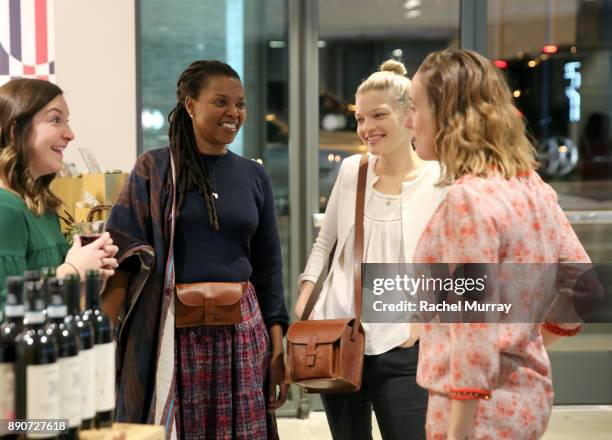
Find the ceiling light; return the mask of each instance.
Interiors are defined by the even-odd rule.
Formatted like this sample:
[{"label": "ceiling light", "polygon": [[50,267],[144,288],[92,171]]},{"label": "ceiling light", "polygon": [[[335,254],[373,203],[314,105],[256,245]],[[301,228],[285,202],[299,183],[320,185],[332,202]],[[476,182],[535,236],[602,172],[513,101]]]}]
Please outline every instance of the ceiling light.
[{"label": "ceiling light", "polygon": [[398,58],[402,57],[403,53],[403,50],[398,48],[392,51],[392,55],[397,58]]},{"label": "ceiling light", "polygon": [[421,6],[421,0],[407,0],[404,4],[404,8],[408,10]]},{"label": "ceiling light", "polygon": [[513,96],[516,98],[517,98],[521,96],[521,92],[520,90],[516,90],[513,92]]},{"label": "ceiling light", "polygon": [[410,10],[406,12],[405,17],[408,19],[416,18],[420,16],[421,15],[421,11],[417,9],[413,9],[415,10]]}]

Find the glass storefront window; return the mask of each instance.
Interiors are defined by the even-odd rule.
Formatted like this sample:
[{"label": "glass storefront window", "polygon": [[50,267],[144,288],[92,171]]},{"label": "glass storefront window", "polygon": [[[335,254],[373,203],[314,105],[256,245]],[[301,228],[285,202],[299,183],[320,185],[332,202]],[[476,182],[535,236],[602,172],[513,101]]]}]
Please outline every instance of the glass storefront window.
[{"label": "glass storefront window", "polygon": [[[610,118],[612,114],[612,82],[609,74],[612,61],[612,0],[488,0],[488,55],[507,73],[516,101],[517,108],[524,114],[538,151],[541,164],[540,175],[558,191],[561,206],[567,211],[612,211],[612,140],[610,130]],[[582,222],[573,226],[594,261],[609,261],[612,256],[612,243],[602,237],[611,237],[610,219],[602,222]],[[592,216],[604,217],[610,213],[600,212]]]},{"label": "glass storefront window", "polygon": [[390,58],[398,59],[406,65],[408,75],[412,76],[427,54],[435,50],[459,46],[459,12],[460,2],[456,0],[433,0],[429,1],[411,0],[321,0],[319,4],[320,28],[319,54],[320,106],[319,179],[320,209],[324,210],[333,184],[339,170],[341,160],[350,155],[366,151],[355,133],[356,125],[354,114],[355,91],[361,82],[377,69],[381,63]]},{"label": "glass storefront window", "polygon": [[559,190],[563,207],[570,210],[612,209],[612,140],[610,136],[610,122],[612,90],[609,74],[612,52],[611,48],[612,1],[546,0],[490,0],[489,5],[489,54],[507,73],[513,88],[517,106],[527,119],[529,130],[538,146],[542,167],[540,171],[543,177]]},{"label": "glass storefront window", "polygon": [[[175,104],[176,84],[179,75],[192,61],[200,59],[217,59],[228,63],[240,74],[247,99],[247,122],[229,149],[248,158],[261,161],[271,178],[274,192],[283,252],[284,266],[288,267],[289,244],[288,219],[288,85],[287,0],[186,0],[178,2],[169,2],[162,0],[142,1],[139,9],[140,51],[141,136],[142,140],[141,151],[167,146],[168,114]],[[285,270],[285,287],[289,286]]]}]

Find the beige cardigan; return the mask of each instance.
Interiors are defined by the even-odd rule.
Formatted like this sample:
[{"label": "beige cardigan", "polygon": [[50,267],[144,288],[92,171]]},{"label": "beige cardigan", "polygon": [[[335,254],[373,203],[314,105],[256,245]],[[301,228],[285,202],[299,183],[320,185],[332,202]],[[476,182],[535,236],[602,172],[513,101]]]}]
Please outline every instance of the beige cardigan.
[{"label": "beige cardigan", "polygon": [[[337,247],[328,276],[332,277],[335,271],[344,270],[352,270],[352,264],[340,265],[339,260],[349,239],[354,241],[354,218],[357,174],[361,155],[354,155],[343,161],[327,206],[323,223],[308,260],[304,271],[298,278],[299,286],[304,281],[316,282],[320,273],[327,263],[333,244],[337,241]],[[424,184],[419,186],[419,190],[410,192],[402,200],[402,208],[403,254],[410,263],[418,241],[429,220],[446,195],[446,188],[433,186],[440,176],[440,168],[438,162],[428,162],[423,171],[416,179],[424,179]],[[366,206],[372,196],[373,188],[378,178],[374,172],[374,166],[377,160],[377,156],[369,155],[365,197]],[[327,292],[322,291],[315,307],[315,317],[327,319],[335,318],[331,316],[317,316],[316,312],[327,296]],[[353,274],[344,273],[342,278],[352,279]]]}]

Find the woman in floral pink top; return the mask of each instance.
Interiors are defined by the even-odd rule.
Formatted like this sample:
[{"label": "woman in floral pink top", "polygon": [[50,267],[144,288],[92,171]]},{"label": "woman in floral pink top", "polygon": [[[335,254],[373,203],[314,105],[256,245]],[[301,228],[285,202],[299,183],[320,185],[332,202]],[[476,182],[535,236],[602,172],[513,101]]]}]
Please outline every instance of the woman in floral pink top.
[{"label": "woman in floral pink top", "polygon": [[[442,263],[532,263],[589,262],[588,257],[558,204],[556,194],[535,172],[534,150],[525,134],[524,122],[513,104],[511,94],[504,77],[491,61],[469,50],[446,50],[429,54],[414,76],[411,89],[412,111],[408,124],[414,134],[413,144],[420,158],[440,161],[443,172],[440,184],[449,186],[447,196],[431,219],[419,241],[414,257],[415,262]],[[545,432],[550,416],[553,399],[550,364],[544,345],[560,336],[574,335],[580,327],[576,324],[454,324],[428,323],[423,326],[417,378],[419,384],[429,390],[429,404],[426,427],[429,439],[538,439]]]}]

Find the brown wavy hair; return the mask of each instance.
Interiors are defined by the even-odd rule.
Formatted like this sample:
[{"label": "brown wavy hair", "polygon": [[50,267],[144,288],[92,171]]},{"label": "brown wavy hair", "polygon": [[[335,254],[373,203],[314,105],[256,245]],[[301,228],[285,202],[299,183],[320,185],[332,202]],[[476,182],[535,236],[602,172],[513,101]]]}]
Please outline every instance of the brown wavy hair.
[{"label": "brown wavy hair", "polygon": [[505,178],[511,178],[536,169],[535,149],[527,133],[524,119],[514,105],[510,89],[503,73],[488,59],[474,51],[446,49],[429,54],[417,71],[433,110],[437,128],[434,144],[434,152],[442,167],[441,184],[449,184],[463,175],[470,174],[485,177],[493,171],[499,173]]},{"label": "brown wavy hair", "polygon": [[56,174],[47,175],[34,179],[28,169],[31,147],[28,142],[34,116],[50,102],[63,92],[58,86],[45,80],[20,78],[12,80],[0,87],[0,178],[8,188],[19,195],[25,202],[29,210],[37,215],[41,215],[46,211],[55,211],[62,203],[58,197],[52,193],[49,187]]}]

